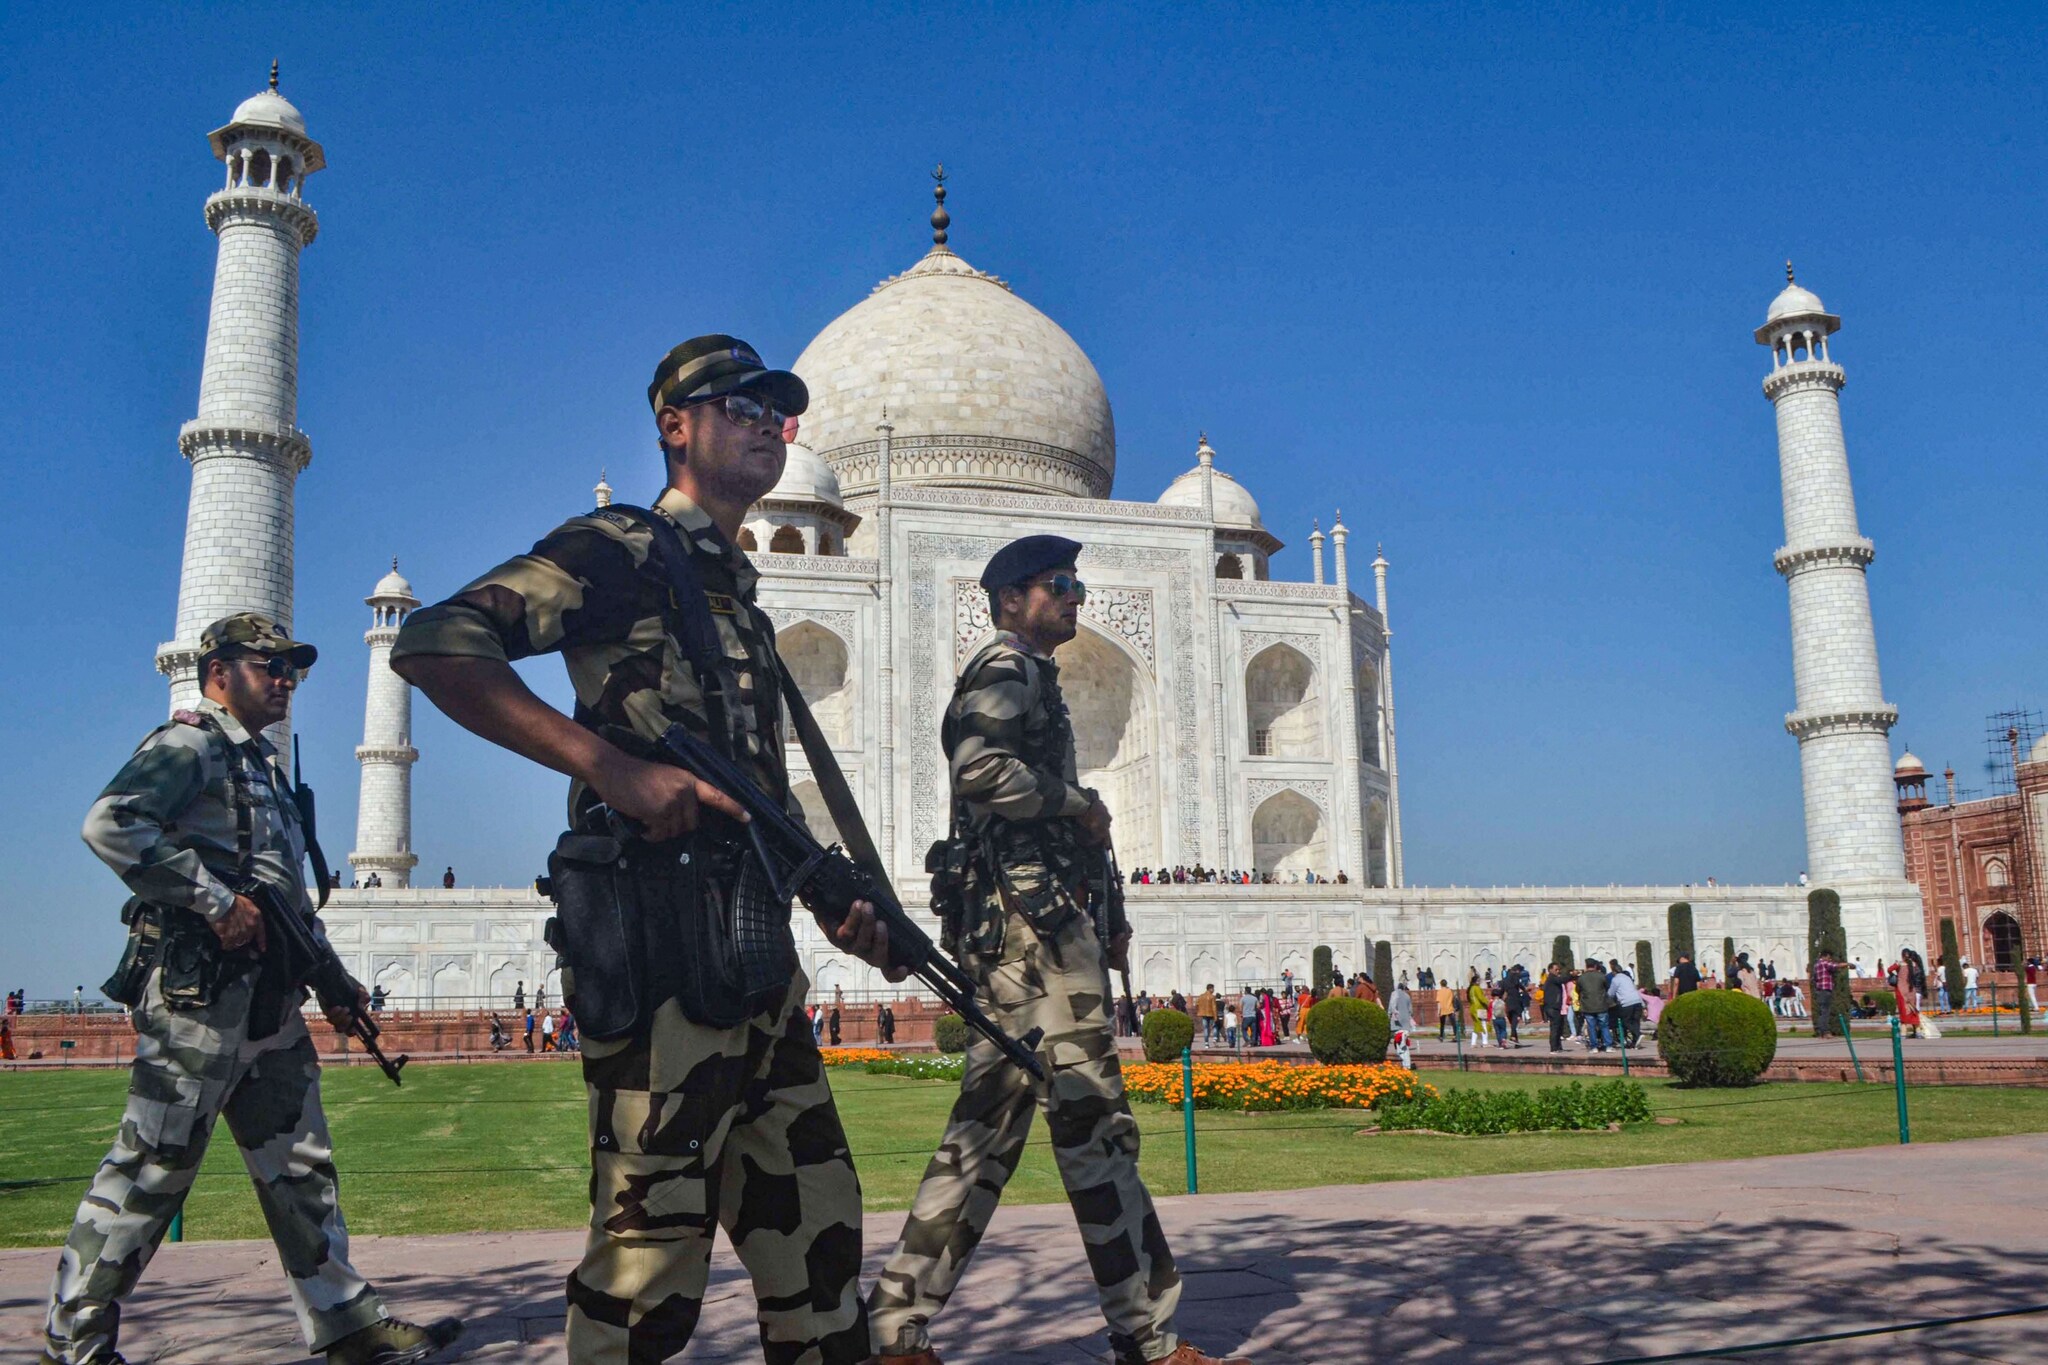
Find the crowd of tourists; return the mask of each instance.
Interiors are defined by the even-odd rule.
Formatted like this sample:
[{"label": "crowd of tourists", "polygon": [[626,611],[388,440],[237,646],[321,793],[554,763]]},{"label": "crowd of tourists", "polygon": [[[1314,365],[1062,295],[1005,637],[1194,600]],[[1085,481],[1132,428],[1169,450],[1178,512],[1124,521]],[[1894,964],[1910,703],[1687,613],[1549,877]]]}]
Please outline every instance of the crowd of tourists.
[{"label": "crowd of tourists", "polygon": [[1313,870],[1265,871],[1232,869],[1224,871],[1200,866],[1177,865],[1171,868],[1136,868],[1128,876],[1131,885],[1174,884],[1228,884],[1232,885],[1315,884],[1326,883],[1349,884],[1348,874],[1340,868],[1334,876]]}]

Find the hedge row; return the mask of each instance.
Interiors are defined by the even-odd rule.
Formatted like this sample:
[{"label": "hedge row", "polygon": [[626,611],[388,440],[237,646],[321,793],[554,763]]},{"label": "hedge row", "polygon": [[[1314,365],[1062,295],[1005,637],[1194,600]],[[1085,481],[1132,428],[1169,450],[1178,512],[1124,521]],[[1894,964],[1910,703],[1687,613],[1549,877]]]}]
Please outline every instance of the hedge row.
[{"label": "hedge row", "polygon": [[1587,1085],[1578,1082],[1534,1091],[1480,1091],[1453,1089],[1407,1102],[1387,1101],[1380,1106],[1380,1127],[1387,1130],[1425,1129],[1467,1135],[1604,1128],[1612,1123],[1645,1122],[1652,1117],[1646,1090],[1639,1082],[1619,1079]]}]

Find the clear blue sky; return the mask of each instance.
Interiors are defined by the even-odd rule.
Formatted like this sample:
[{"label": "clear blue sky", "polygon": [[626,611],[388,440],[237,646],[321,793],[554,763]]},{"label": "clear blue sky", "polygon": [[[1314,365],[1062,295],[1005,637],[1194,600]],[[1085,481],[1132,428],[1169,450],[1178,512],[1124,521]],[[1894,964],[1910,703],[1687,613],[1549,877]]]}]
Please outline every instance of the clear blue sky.
[{"label": "clear blue sky", "polygon": [[[2045,698],[2043,482],[2048,44],[2041,7],[1513,7],[892,5],[503,8],[9,6],[0,17],[1,453],[17,510],[3,562],[16,643],[0,657],[9,715],[0,738],[0,983],[41,993],[100,980],[113,962],[119,889],[75,837],[89,800],[166,706],[150,657],[172,625],[188,479],[175,431],[194,412],[215,247],[199,208],[221,178],[203,137],[262,84],[272,56],[330,160],[308,189],[323,229],[304,257],[301,415],[316,457],[299,486],[298,628],[327,652],[297,711],[336,860],[352,846],[367,591],[393,555],[430,599],[585,505],[599,466],[636,497],[657,477],[642,392],[653,358],[688,334],[731,329],[781,359],[923,250],[931,163],[953,171],[954,246],[1064,325],[1096,361],[1115,405],[1121,497],[1156,497],[1206,431],[1288,544],[1275,572],[1305,578],[1309,519],[1342,508],[1362,564],[1380,539],[1391,561],[1410,879],[1432,883],[1790,880],[1803,863],[1785,592],[1769,561],[1782,536],[1765,352],[1750,340],[1789,257],[1844,322],[1845,410],[1888,694],[1917,753],[1980,784],[1984,713]],[[561,784],[461,734],[420,706],[415,839],[427,869],[508,885],[532,876],[557,826]]]}]

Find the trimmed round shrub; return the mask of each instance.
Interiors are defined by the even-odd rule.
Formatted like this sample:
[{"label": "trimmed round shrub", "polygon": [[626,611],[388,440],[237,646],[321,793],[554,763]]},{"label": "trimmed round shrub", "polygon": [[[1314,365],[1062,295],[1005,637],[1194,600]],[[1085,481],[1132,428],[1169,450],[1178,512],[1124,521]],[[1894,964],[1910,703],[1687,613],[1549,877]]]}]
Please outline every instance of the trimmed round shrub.
[{"label": "trimmed round shrub", "polygon": [[1753,1084],[1774,1058],[1777,1040],[1776,1021],[1767,1004],[1741,991],[1694,991],[1679,996],[1664,1008],[1656,1028],[1659,1056],[1681,1085],[1707,1087],[1735,1087]]},{"label": "trimmed round shrub", "polygon": [[1183,1050],[1191,1046],[1195,1030],[1194,1022],[1188,1015],[1169,1007],[1156,1007],[1146,1014],[1141,1029],[1145,1056],[1150,1063],[1178,1061]]},{"label": "trimmed round shrub", "polygon": [[933,1032],[934,1045],[943,1053],[965,1053],[969,1043],[969,1030],[962,1017],[953,1013],[947,1013],[940,1016],[934,1021]]},{"label": "trimmed round shrub", "polygon": [[1378,1003],[1347,997],[1334,997],[1316,1004],[1309,1012],[1306,1025],[1307,1039],[1312,1053],[1318,1062],[1337,1065],[1378,1063],[1384,1061],[1391,1036],[1391,1029],[1386,1011]]}]

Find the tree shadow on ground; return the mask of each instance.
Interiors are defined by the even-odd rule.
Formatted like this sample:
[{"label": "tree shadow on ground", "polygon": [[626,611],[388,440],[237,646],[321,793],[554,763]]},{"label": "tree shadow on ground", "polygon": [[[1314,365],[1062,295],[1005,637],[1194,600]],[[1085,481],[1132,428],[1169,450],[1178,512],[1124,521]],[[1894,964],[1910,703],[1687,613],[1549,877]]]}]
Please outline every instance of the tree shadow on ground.
[{"label": "tree shadow on ground", "polygon": [[[1597,1193],[1566,1214],[1554,1200],[1487,1206],[1485,1185],[1445,1188],[1437,1203],[1406,1196],[1401,1213],[1373,1214],[1381,1186],[1329,1191],[1328,1208],[1363,1210],[1364,1217],[1285,1215],[1254,1196],[1163,1200],[1162,1212],[1185,1282],[1177,1326],[1206,1350],[1246,1354],[1261,1362],[1470,1362],[1527,1357],[1591,1363],[1892,1324],[2048,1301],[2048,1249],[2002,1247],[1898,1209],[1906,1201],[1879,1191],[1732,1184],[1723,1211],[1690,1219],[1604,1216]],[[464,1238],[362,1239],[357,1260],[397,1311],[414,1318],[453,1312],[469,1320],[462,1355],[490,1362],[560,1360],[564,1280],[581,1236],[551,1232]],[[1062,1207],[1012,1209],[983,1247],[933,1336],[951,1365],[1070,1362],[1106,1357],[1107,1340],[1077,1234]],[[181,1247],[146,1278],[124,1343],[136,1361],[303,1361],[271,1249],[255,1242]],[[2047,1315],[1721,1358],[1768,1363],[2036,1361]],[[750,1284],[721,1243],[699,1331],[682,1361],[759,1360]],[[43,1308],[11,1252],[0,1313],[13,1347]],[[869,1279],[878,1269],[896,1218],[878,1215],[870,1231]],[[1714,1167],[1672,1168],[1672,1182],[1723,1180]]]}]

